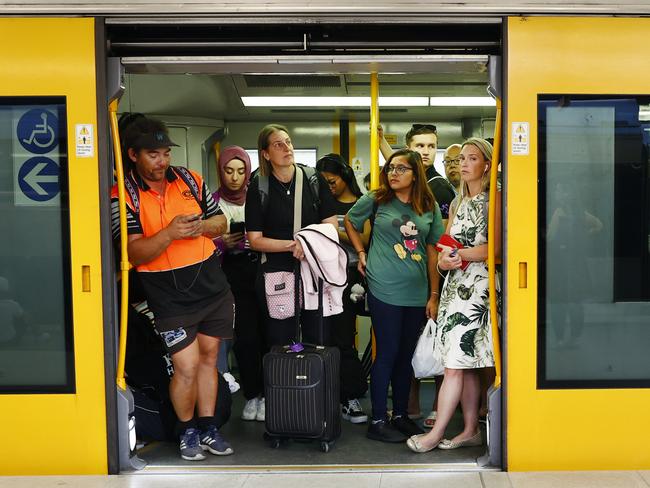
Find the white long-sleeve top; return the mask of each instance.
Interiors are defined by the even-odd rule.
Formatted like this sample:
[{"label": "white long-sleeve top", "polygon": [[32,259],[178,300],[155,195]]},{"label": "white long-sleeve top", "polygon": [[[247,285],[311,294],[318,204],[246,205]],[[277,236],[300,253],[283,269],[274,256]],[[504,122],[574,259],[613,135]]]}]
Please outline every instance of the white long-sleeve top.
[{"label": "white long-sleeve top", "polygon": [[294,236],[301,244],[305,257],[300,263],[302,287],[304,294],[304,310],[318,310],[318,282],[319,278],[323,280],[323,316],[325,317],[342,313],[343,309],[343,293],[347,283],[347,271],[348,259],[346,251],[340,244],[337,230],[332,224],[313,224],[299,230]]}]

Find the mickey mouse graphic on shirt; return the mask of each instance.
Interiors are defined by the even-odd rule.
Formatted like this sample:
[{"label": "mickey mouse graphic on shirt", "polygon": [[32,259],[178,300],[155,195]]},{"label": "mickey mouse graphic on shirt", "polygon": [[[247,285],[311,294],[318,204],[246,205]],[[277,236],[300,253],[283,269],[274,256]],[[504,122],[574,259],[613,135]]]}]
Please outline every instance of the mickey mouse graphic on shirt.
[{"label": "mickey mouse graphic on shirt", "polygon": [[394,245],[394,249],[398,257],[402,260],[406,259],[406,258],[409,253],[412,260],[421,262],[422,256],[416,252],[418,244],[418,231],[414,222],[410,220],[410,215],[402,215],[402,219],[395,219],[391,222],[393,226],[399,228],[403,238],[403,243],[398,243]]}]

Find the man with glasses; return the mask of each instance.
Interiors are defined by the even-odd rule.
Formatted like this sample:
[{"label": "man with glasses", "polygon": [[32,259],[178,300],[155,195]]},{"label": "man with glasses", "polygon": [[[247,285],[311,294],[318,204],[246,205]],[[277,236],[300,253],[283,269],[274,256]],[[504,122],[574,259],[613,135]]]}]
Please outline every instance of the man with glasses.
[{"label": "man with glasses", "polygon": [[445,171],[445,175],[458,194],[460,193],[461,178],[460,171],[460,160],[461,144],[453,144],[448,146],[444,154],[443,160]]},{"label": "man with glasses", "polygon": [[[425,169],[428,184],[440,208],[445,228],[448,217],[449,207],[456,194],[450,183],[441,175],[437,171],[434,166],[438,143],[437,130],[435,125],[429,124],[413,124],[411,128],[407,133],[405,137],[406,146],[408,149],[419,153],[422,159]],[[386,161],[394,151],[384,137],[383,128],[379,125],[379,132],[380,150]]]}]

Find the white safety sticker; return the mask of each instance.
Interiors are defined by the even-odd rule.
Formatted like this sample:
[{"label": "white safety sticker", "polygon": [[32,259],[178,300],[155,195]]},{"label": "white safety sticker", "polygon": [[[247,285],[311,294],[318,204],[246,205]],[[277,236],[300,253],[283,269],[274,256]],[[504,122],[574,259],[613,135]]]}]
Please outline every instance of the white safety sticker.
[{"label": "white safety sticker", "polygon": [[511,152],[512,155],[529,155],[529,122],[513,122],[512,125]]},{"label": "white safety sticker", "polygon": [[95,153],[94,148],[94,129],[92,124],[76,124],[76,139],[75,143],[76,151],[76,156],[80,158],[87,158],[94,157]]}]

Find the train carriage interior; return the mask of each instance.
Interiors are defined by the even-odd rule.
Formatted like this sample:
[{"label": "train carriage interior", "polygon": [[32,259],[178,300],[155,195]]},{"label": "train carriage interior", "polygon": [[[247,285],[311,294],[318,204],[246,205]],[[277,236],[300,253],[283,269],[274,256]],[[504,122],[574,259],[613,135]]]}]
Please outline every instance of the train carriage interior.
[{"label": "train carriage interior", "polygon": [[[181,47],[167,47],[162,37],[149,38],[150,44],[134,42],[129,27],[114,26],[111,48],[126,69],[118,114],[141,113],[159,118],[168,125],[171,139],[180,146],[172,148],[172,164],[186,166],[203,174],[212,191],[219,186],[216,158],[222,148],[234,144],[249,151],[254,169],[257,165],[257,134],[265,124],[280,123],[289,129],[297,162],[311,166],[322,156],[335,151],[348,160],[362,188],[370,167],[370,118],[371,72],[378,72],[379,92],[379,117],[386,139],[394,150],[405,146],[404,137],[413,124],[433,124],[437,127],[438,145],[435,167],[444,176],[442,160],[445,148],[473,136],[492,138],[495,126],[495,102],[487,92],[489,54],[497,53],[499,41],[479,43],[476,39],[466,41],[453,26],[440,27],[430,43],[444,49],[416,46],[412,29],[399,28],[406,42],[387,51],[388,40],[375,44],[348,39],[349,48],[336,50],[326,43],[328,35],[320,33],[320,44],[312,41],[309,56],[293,56],[290,40],[274,33],[274,43],[286,43],[274,60],[242,56],[241,48],[228,53],[236,57],[201,58],[200,41]],[[273,450],[263,438],[264,423],[239,419],[245,402],[241,391],[232,395],[232,413],[229,421],[221,430],[235,450],[235,456],[209,456],[207,460],[197,464],[179,459],[177,443],[140,440],[136,454],[147,463],[146,470],[167,469],[279,469],[291,467],[318,469],[408,466],[412,469],[479,469],[477,459],[485,453],[485,446],[439,452],[432,456],[416,456],[403,446],[366,440],[366,424],[355,425],[344,421],[342,435],[328,454],[321,452],[317,442],[290,441]],[[360,316],[357,321],[357,347],[360,357],[369,346],[371,320]],[[422,381],[420,405],[423,420],[431,410],[435,389],[432,379]],[[458,411],[449,430],[461,431],[462,414]],[[477,30],[498,36],[498,25],[487,25]],[[369,392],[360,400],[365,411],[370,412]],[[147,25],[137,34],[143,37],[154,35]],[[237,365],[231,353],[229,364],[236,378]],[[260,55],[271,49],[255,41]]]},{"label": "train carriage interior", "polygon": [[[180,145],[172,149],[172,164],[187,166],[202,173],[213,191],[219,186],[215,160],[220,148],[236,144],[248,150],[255,168],[257,159],[256,143],[258,131],[267,123],[280,123],[289,128],[297,161],[313,167],[319,157],[332,152],[341,153],[352,167],[361,186],[370,166],[370,65],[320,72],[256,73],[240,68],[242,72],[212,73],[203,66],[203,72],[178,72],[188,67],[151,65],[138,61],[126,65],[125,90],[119,104],[119,113],[136,112],[158,117],[167,123],[172,140]],[[446,147],[472,136],[493,137],[495,122],[495,102],[488,94],[488,56],[482,55],[440,56],[415,72],[404,72],[402,66],[379,66],[379,111],[386,138],[393,149],[404,147],[404,136],[413,123],[434,124],[437,129],[439,145],[434,166],[444,175],[442,156]],[[264,423],[239,419],[245,400],[241,391],[232,396],[232,416],[221,432],[233,444],[236,454],[228,457],[214,456],[199,464],[181,460],[175,442],[139,442],[138,456],[147,462],[147,469],[206,466],[214,468],[312,466],[319,468],[349,466],[409,466],[418,469],[440,466],[444,469],[478,469],[477,459],[485,453],[485,446],[440,452],[434,457],[413,455],[404,445],[385,444],[365,439],[366,424],[355,425],[344,421],[342,435],[328,454],[321,453],[316,442],[288,442],[273,450],[263,438]],[[370,346],[370,318],[358,317],[357,349],[360,355]],[[433,381],[424,380],[421,387],[420,406],[423,420],[430,413],[434,394]],[[462,416],[458,411],[450,427],[451,431],[461,430]],[[361,401],[365,411],[370,412],[369,392]],[[229,359],[232,373],[237,377],[237,365],[232,354]]]}]

